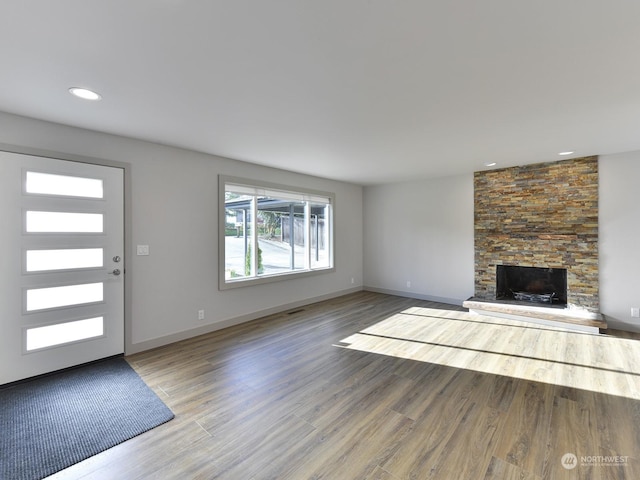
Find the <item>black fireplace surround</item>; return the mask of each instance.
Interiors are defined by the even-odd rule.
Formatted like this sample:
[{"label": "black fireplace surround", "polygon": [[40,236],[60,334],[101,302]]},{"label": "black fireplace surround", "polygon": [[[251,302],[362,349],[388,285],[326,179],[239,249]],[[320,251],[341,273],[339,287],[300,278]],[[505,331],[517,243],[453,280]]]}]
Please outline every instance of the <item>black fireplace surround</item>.
[{"label": "black fireplace surround", "polygon": [[496,299],[538,304],[542,306],[567,306],[567,270],[562,268],[546,268],[500,265],[496,265]]}]

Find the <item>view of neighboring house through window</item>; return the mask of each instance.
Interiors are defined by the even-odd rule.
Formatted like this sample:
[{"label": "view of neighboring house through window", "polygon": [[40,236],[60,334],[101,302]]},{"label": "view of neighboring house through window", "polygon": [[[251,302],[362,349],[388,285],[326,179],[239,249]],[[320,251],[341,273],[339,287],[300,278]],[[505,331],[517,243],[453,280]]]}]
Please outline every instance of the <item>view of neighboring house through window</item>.
[{"label": "view of neighboring house through window", "polygon": [[224,189],[224,285],[283,275],[329,269],[333,267],[332,240],[332,194],[296,190],[292,188],[263,184],[247,180],[225,177],[221,177],[220,187]]}]

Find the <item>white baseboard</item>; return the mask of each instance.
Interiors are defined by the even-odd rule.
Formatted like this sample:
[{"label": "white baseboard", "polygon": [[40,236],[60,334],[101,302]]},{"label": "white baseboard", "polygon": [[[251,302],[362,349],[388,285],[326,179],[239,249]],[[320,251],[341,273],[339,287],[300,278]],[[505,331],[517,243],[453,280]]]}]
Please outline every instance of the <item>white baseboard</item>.
[{"label": "white baseboard", "polygon": [[319,302],[362,291],[363,287],[356,287],[341,291],[310,298],[254,312],[214,323],[168,335],[137,343],[128,345],[125,349],[125,355],[130,355],[184,340],[254,320],[267,316]]},{"label": "white baseboard", "polygon": [[363,290],[368,291],[404,297],[436,302],[444,303],[453,305],[462,306],[463,300],[437,296],[427,295],[421,294],[414,292],[399,291],[375,287],[368,286],[364,286]]}]

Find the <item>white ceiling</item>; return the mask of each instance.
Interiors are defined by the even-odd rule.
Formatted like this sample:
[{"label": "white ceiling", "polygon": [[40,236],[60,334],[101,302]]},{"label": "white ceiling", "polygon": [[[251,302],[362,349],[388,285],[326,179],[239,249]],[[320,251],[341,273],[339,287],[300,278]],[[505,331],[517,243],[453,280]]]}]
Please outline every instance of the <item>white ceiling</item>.
[{"label": "white ceiling", "polygon": [[[636,0],[228,0],[0,0],[0,111],[172,145],[265,165],[363,184],[371,184],[448,175],[486,169],[484,163],[497,162],[499,167],[560,159],[557,152],[573,150],[577,156],[640,150],[640,2]],[[101,92],[103,100],[91,103],[72,97],[66,90],[75,85]]]}]

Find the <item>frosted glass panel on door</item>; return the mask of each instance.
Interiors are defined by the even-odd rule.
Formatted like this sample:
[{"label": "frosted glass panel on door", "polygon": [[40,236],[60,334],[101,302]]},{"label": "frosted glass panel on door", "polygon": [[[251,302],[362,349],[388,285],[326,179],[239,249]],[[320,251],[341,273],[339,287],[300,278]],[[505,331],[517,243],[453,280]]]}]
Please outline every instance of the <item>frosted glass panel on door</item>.
[{"label": "frosted glass panel on door", "polygon": [[26,349],[29,351],[59,345],[81,340],[98,337],[104,335],[104,321],[103,317],[96,317],[87,319],[63,323],[41,327],[31,328],[26,331]]},{"label": "frosted glass panel on door", "polygon": [[59,175],[28,171],[26,174],[26,192],[28,193],[93,198],[103,198],[103,181],[98,179]]},{"label": "frosted glass panel on door", "polygon": [[103,282],[96,283],[33,289],[27,290],[26,303],[26,311],[32,311],[70,306],[99,302],[103,301],[104,295]]},{"label": "frosted glass panel on door", "polygon": [[26,211],[26,231],[29,233],[102,233],[104,229],[103,214],[91,213],[50,212],[43,211]]},{"label": "frosted glass panel on door", "polygon": [[103,248],[84,248],[82,249],[65,249],[43,250],[30,250],[26,251],[26,272],[32,272],[74,269],[93,268],[99,268],[103,266]]}]

